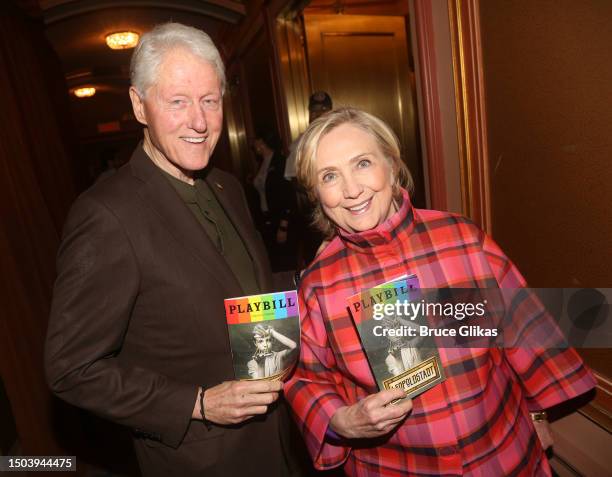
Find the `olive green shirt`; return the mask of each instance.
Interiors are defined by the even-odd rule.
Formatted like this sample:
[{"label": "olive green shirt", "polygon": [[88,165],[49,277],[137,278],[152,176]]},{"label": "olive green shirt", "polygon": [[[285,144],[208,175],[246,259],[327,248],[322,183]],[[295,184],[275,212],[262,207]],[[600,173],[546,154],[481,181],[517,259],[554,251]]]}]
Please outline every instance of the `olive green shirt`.
[{"label": "olive green shirt", "polygon": [[238,280],[246,295],[256,294],[260,292],[253,263],[244,243],[226,213],[208,184],[204,179],[197,178],[193,186],[174,177],[164,171],[164,174],[168,179],[183,201],[188,207],[202,226]]}]

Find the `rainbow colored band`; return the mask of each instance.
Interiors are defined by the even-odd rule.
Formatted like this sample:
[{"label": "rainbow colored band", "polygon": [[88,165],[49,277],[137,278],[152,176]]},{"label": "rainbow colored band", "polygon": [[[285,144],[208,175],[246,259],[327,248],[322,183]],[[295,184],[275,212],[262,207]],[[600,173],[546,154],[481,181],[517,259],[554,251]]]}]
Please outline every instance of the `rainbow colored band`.
[{"label": "rainbow colored band", "polygon": [[255,295],[237,298],[226,299],[224,300],[227,324],[233,324],[248,323],[281,319],[298,316],[297,295],[297,291],[288,291],[284,292],[278,292],[269,294]]}]

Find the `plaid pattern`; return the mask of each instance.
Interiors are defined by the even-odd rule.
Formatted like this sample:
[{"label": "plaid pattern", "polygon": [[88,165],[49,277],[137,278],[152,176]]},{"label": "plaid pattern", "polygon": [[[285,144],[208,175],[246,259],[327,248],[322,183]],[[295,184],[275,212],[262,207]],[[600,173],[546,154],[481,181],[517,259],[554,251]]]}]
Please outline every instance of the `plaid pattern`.
[{"label": "plaid pattern", "polygon": [[485,348],[439,349],[447,380],[414,400],[412,413],[390,437],[373,442],[339,443],[325,437],[330,418],[339,407],[351,404],[378,390],[346,307],[346,297],[408,273],[417,274],[421,288],[453,287],[510,288],[525,287],[525,282],[519,272],[493,241],[467,219],[443,212],[413,209],[405,192],[400,212],[375,229],[359,234],[344,234],[334,239],[304,274],[299,296],[302,315],[302,343],[300,361],[295,373],[285,387],[285,395],[292,408],[316,467],[326,469],[344,465],[345,474],[358,476],[457,475],[499,476],[504,475],[550,475],[550,469],[532,425],[528,411],[545,409],[588,391],[595,382],[573,349],[491,349]]}]

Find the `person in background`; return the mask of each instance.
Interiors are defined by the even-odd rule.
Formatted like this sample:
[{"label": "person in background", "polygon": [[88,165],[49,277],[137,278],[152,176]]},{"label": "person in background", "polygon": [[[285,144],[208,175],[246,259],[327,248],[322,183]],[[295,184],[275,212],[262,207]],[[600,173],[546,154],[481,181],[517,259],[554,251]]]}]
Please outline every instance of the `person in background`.
[{"label": "person in background", "polygon": [[281,146],[280,141],[276,135],[268,134],[260,134],[253,140],[253,149],[260,161],[258,170],[252,181],[253,186],[258,194],[258,210],[253,213],[253,217],[259,217],[258,227],[263,236],[271,262],[273,272],[295,271],[296,267],[297,241],[295,225],[295,214],[296,202],[295,191],[291,182],[284,178],[285,158],[280,152]]},{"label": "person in background", "polygon": [[113,148],[107,148],[102,151],[101,156],[103,160],[105,168],[98,176],[95,180],[99,181],[111,176],[122,166],[129,160],[129,155],[123,154],[119,149]]},{"label": "person in background", "polygon": [[401,389],[379,391],[347,308],[347,297],[405,275],[416,275],[420,288],[491,288],[516,290],[508,317],[510,323],[523,324],[516,336],[550,336],[558,344],[564,343],[554,323],[529,290],[517,290],[526,286],[524,278],[493,240],[469,220],[450,213],[412,208],[409,193],[412,178],[400,156],[400,144],[392,130],[381,120],[360,110],[346,108],[333,111],[315,120],[303,134],[297,149],[297,177],[315,204],[315,221],[330,242],[303,274],[299,294],[302,333],[300,362],[284,390],[317,469],[341,468],[350,476],[469,475],[552,475],[544,450],[551,444],[545,410],[592,390],[596,382],[574,349],[564,346],[523,346],[520,340],[514,348],[438,348],[447,379],[411,400],[406,399],[392,406],[390,402],[406,396]]},{"label": "person in background", "polygon": [[[325,113],[331,111],[333,108],[333,103],[330,95],[324,91],[315,91],[309,98],[308,110],[309,114],[309,124]],[[286,162],[284,175],[287,180],[296,179],[296,158],[295,154],[297,146],[301,137],[301,135],[290,145],[290,152]]]},{"label": "person in background", "polygon": [[[293,181],[296,192],[297,201],[296,214],[298,218],[297,234],[299,238],[298,243],[298,269],[304,269],[316,255],[324,238],[316,227],[312,227],[311,218],[313,211],[312,204],[308,199],[306,193],[300,188],[299,184],[295,184],[296,172],[296,149],[301,136],[291,144],[285,167],[285,178]],[[333,109],[333,103],[330,95],[324,91],[316,91],[309,98],[308,110],[309,114],[309,123],[311,123],[322,115]]]},{"label": "person in background", "polygon": [[244,194],[238,180],[209,164],[222,129],[225,74],[220,54],[206,32],[176,23],[167,23],[143,35],[132,56],[130,96],[135,116],[144,127],[144,139],[134,152],[129,163],[82,194],[73,205],[63,231],[45,350],[46,377],[54,394],[68,402],[132,429],[136,454],[143,476],[287,476],[301,471],[292,464],[292,452],[298,445],[287,443],[289,424],[278,401],[283,385],[280,381],[235,381],[224,310],[224,298],[272,291],[270,268],[263,243],[250,218]]}]

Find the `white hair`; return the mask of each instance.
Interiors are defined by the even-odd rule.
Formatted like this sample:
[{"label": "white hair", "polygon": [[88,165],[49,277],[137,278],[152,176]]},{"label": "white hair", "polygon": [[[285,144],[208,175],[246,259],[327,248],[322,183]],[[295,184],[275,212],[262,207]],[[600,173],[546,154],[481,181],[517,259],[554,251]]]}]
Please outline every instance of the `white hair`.
[{"label": "white hair", "polygon": [[208,34],[196,28],[177,23],[166,23],[157,26],[152,30],[143,35],[131,58],[130,70],[131,84],[143,98],[147,89],[155,83],[156,74],[165,54],[174,48],[180,47],[188,49],[192,53],[212,65],[216,71],[221,87],[222,94],[225,90],[226,79],[224,66],[218,50]]}]

